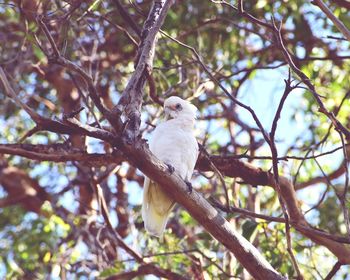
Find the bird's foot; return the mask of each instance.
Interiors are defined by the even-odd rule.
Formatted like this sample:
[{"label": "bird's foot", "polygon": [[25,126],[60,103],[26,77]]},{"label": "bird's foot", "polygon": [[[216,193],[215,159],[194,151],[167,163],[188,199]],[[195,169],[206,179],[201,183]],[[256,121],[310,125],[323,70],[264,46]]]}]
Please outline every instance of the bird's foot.
[{"label": "bird's foot", "polygon": [[172,165],[168,164],[166,164],[168,168],[169,173],[172,174],[174,173],[175,169]]},{"label": "bird's foot", "polygon": [[191,183],[191,182],[185,180],[185,182],[188,188],[189,193],[192,193],[193,187]]}]

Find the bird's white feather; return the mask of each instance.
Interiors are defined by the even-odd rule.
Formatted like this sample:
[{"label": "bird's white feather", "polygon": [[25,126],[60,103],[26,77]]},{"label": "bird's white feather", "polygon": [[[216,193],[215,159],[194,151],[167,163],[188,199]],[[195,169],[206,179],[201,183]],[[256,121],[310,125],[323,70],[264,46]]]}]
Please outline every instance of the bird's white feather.
[{"label": "bird's white feather", "polygon": [[[195,117],[195,107],[188,102],[177,97],[170,97],[164,102],[165,110],[171,110],[169,115],[173,118],[158,125],[154,131],[150,145],[150,150],[154,155],[165,163],[171,165],[179,176],[185,180],[190,181],[198,155],[198,145],[193,133]],[[142,215],[146,230],[151,234],[157,236],[161,236],[164,230],[170,213],[175,203],[170,193],[163,190],[157,183],[145,178],[144,187],[144,191],[142,209]],[[182,106],[175,109],[178,104]]]}]

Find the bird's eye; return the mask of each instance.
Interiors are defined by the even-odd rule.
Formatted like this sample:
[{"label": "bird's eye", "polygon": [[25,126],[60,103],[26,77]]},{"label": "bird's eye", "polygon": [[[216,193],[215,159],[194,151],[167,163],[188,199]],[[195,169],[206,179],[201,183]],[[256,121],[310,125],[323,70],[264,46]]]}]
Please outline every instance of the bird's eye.
[{"label": "bird's eye", "polygon": [[179,104],[176,104],[175,108],[178,110],[181,110],[182,108],[181,104],[177,103]]}]

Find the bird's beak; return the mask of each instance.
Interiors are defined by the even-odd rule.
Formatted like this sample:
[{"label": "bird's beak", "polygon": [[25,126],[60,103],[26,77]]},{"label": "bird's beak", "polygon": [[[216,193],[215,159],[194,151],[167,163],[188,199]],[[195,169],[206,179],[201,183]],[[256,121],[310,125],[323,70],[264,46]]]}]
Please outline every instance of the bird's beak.
[{"label": "bird's beak", "polygon": [[167,121],[170,117],[170,110],[168,106],[164,107],[165,120],[166,119]]},{"label": "bird's beak", "polygon": [[175,111],[176,110],[175,106],[165,106],[164,109],[165,116],[166,120],[170,119],[171,117],[171,113]]},{"label": "bird's beak", "polygon": [[174,111],[176,110],[176,106],[174,105],[172,106],[165,106],[165,111],[171,111],[169,110]]}]

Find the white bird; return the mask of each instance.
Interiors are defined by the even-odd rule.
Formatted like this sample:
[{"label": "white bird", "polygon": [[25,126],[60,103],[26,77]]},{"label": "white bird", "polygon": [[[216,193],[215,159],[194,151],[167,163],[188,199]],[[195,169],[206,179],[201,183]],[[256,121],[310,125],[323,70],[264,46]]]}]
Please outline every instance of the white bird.
[{"label": "white bird", "polygon": [[[155,156],[169,166],[170,172],[172,168],[191,188],[190,181],[198,155],[198,145],[194,133],[194,125],[197,108],[189,102],[173,95],[164,101],[164,107],[165,115],[171,118],[157,126],[153,133],[152,139],[150,142],[150,150]],[[144,221],[145,229],[151,234],[159,237],[164,232],[169,215],[175,203],[170,193],[165,191],[156,183],[145,177],[142,210],[142,217]]]}]

